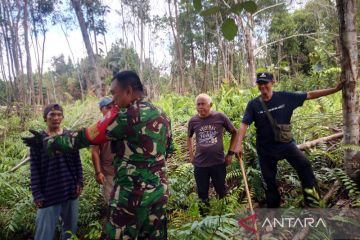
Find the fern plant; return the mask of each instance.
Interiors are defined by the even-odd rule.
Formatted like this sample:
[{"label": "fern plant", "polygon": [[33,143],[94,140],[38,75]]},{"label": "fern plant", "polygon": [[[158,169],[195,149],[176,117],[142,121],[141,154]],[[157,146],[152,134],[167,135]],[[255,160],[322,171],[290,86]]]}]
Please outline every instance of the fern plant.
[{"label": "fern plant", "polygon": [[207,239],[211,240],[211,239],[215,240],[222,239],[235,239],[234,236],[238,230],[238,223],[234,218],[234,214],[227,214],[220,216],[208,216],[200,221],[196,221],[188,223],[184,225],[178,229],[169,229],[168,231],[169,239],[190,240],[200,240]]}]

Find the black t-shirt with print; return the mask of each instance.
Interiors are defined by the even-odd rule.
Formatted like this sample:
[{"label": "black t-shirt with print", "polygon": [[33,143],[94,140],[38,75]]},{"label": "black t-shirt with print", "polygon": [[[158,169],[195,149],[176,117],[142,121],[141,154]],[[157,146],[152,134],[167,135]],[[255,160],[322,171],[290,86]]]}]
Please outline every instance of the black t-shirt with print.
[{"label": "black t-shirt with print", "polygon": [[208,117],[202,118],[197,115],[192,117],[189,121],[188,126],[188,137],[192,137],[195,132],[196,138],[196,151],[193,164],[198,167],[208,167],[224,163],[224,156],[223,135],[224,129],[229,132],[237,131],[229,119],[225,114],[218,112],[212,111]]},{"label": "black t-shirt with print", "polygon": [[[250,126],[255,121],[256,132],[257,148],[258,153],[267,154],[274,154],[282,152],[289,144],[294,144],[293,142],[287,143],[283,143],[275,142],[274,138],[274,134],[272,129],[271,124],[264,110],[258,97],[249,102],[246,108],[244,116],[242,122]],[[307,97],[307,93],[303,92],[299,93],[295,93],[282,91],[274,91],[272,97],[269,101],[264,101],[269,110],[269,111],[278,124],[288,124],[290,123],[293,112],[297,107],[302,106]]]}]

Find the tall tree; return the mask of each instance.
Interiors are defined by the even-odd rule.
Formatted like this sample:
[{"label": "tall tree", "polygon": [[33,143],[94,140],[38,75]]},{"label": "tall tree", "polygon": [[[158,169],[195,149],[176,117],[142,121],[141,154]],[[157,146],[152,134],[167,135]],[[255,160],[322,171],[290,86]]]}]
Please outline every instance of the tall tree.
[{"label": "tall tree", "polygon": [[15,98],[19,101],[25,102],[25,91],[23,75],[22,60],[22,53],[20,47],[20,41],[19,32],[21,16],[22,9],[21,11],[20,1],[1,0],[1,4],[3,8],[4,28],[6,34],[7,40],[6,39],[9,57],[9,67],[11,67],[11,73],[14,79],[15,93]]},{"label": "tall tree", "polygon": [[[139,66],[139,74],[141,79],[143,79],[144,75],[144,65],[145,57],[144,59],[145,51],[145,30],[147,22],[149,22],[150,18],[149,14],[150,8],[150,4],[149,0],[122,0],[122,1],[126,6],[130,7],[132,14],[135,18],[135,22],[138,22],[137,23],[139,33],[138,34],[138,38],[140,43]],[[134,30],[135,30],[135,26],[137,24],[133,23]],[[135,32],[135,31],[134,31],[134,39],[135,37]],[[136,42],[136,40],[134,40],[134,45]]]},{"label": "tall tree", "polygon": [[54,1],[50,0],[33,0],[28,3],[29,7],[32,29],[32,40],[37,69],[37,76],[36,74],[37,80],[37,103],[44,106],[43,91],[43,77],[44,63],[45,51],[46,35],[48,30],[47,27],[48,22],[47,18],[54,12]]},{"label": "tall tree", "polygon": [[89,35],[87,29],[88,31],[81,6],[80,0],[71,0],[73,6],[79,23],[83,39],[87,52],[92,72],[93,78],[94,78],[95,92],[98,97],[100,97],[102,93],[102,83],[101,79],[99,75],[98,69],[95,56],[92,48]]},{"label": "tall tree", "polygon": [[26,59],[26,63],[27,75],[29,90],[29,103],[34,105],[35,107],[36,101],[35,97],[34,84],[32,70],[32,66],[30,49],[29,40],[29,30],[28,25],[29,21],[28,12],[28,0],[24,0],[24,10],[23,19],[24,37],[25,41]]},{"label": "tall tree", "polygon": [[[342,70],[341,75],[341,79],[346,81],[345,88],[343,91],[343,107],[344,129],[344,140],[345,144],[359,144],[359,107],[358,84],[357,80],[358,78],[358,52],[357,43],[356,20],[356,8],[357,10],[356,0],[336,0],[337,5],[338,15],[340,24],[339,31],[340,35],[341,55],[341,64]],[[347,173],[355,180],[360,183],[360,161],[356,156],[356,152],[348,150],[345,153],[345,168]]]},{"label": "tall tree", "polygon": [[[180,31],[178,15],[178,7],[177,0],[168,0],[168,5],[170,21],[170,24],[175,42],[177,60],[179,79],[178,84],[177,91],[180,92],[184,91],[184,65],[183,52],[180,37]],[[175,14],[175,17],[172,16],[172,11],[171,7],[172,3],[173,2]]]}]

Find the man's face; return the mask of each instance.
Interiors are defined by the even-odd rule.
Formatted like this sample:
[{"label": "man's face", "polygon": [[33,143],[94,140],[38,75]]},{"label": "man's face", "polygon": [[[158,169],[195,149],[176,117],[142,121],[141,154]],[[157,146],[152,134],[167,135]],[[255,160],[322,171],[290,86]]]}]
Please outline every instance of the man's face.
[{"label": "man's face", "polygon": [[196,102],[196,107],[197,111],[200,116],[201,117],[205,117],[209,115],[211,108],[212,105],[207,98],[199,97]]},{"label": "man's face", "polygon": [[127,107],[131,101],[131,93],[129,89],[129,88],[124,89],[118,82],[116,79],[114,80],[113,80],[111,84],[110,91],[113,97],[113,103],[117,105],[119,107]]},{"label": "man's face", "polygon": [[269,82],[263,81],[259,81],[261,82],[257,82],[257,85],[260,92],[262,96],[266,96],[270,94],[272,92],[273,82],[274,81]]},{"label": "man's face", "polygon": [[111,110],[112,106],[111,102],[110,104],[109,104],[105,106],[101,107],[100,111],[101,111],[103,115],[106,115],[108,111],[109,112]]},{"label": "man's face", "polygon": [[60,128],[60,125],[63,119],[63,113],[61,111],[57,110],[51,110],[47,115],[45,120],[49,129],[55,129]]}]

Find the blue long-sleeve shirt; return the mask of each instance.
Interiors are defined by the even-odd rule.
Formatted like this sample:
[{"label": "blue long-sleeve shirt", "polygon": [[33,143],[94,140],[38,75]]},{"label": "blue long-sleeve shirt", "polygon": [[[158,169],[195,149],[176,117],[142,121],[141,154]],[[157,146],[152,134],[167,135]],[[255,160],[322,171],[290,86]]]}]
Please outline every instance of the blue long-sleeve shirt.
[{"label": "blue long-sleeve shirt", "polygon": [[[40,149],[30,148],[30,162],[31,184],[31,188],[34,200],[35,201],[43,201],[43,207],[45,207],[60,203],[68,200],[77,198],[76,189],[76,185],[83,186],[83,178],[82,169],[79,151],[75,150],[67,153],[50,156],[46,149]],[[49,137],[44,130],[42,133],[43,137]],[[69,130],[64,130],[65,132]]]}]

